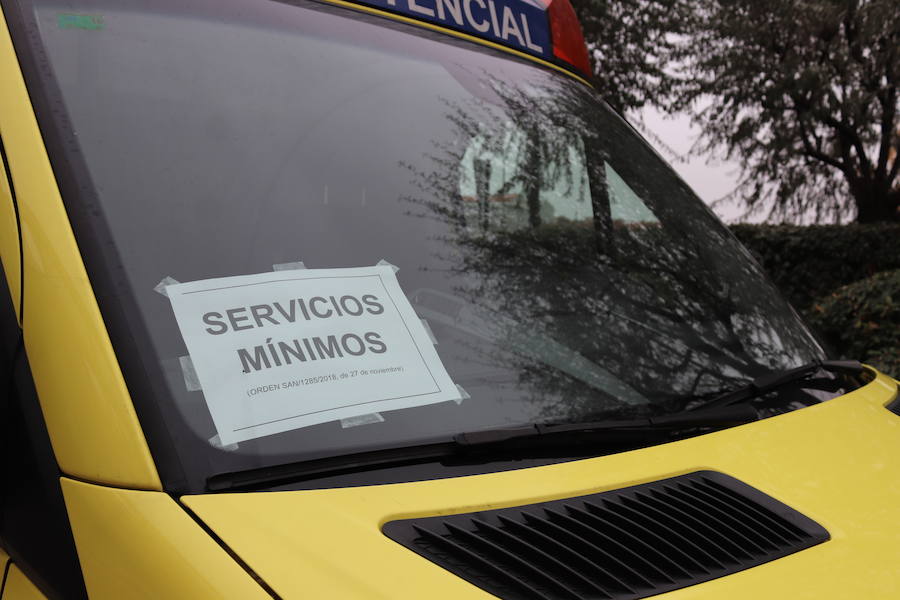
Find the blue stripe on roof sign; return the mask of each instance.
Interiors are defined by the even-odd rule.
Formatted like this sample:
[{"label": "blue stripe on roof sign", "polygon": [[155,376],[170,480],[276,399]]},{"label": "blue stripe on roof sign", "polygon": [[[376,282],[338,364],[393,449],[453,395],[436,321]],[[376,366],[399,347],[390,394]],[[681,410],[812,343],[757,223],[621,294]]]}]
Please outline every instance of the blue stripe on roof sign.
[{"label": "blue stripe on roof sign", "polygon": [[549,59],[553,57],[547,13],[539,0],[355,0],[360,3],[384,9],[461,31]]}]

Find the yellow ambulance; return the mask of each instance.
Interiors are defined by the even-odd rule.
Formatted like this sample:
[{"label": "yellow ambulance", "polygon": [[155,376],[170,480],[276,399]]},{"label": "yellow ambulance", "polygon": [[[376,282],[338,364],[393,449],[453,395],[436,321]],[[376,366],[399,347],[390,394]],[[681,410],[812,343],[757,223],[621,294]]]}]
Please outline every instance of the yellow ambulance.
[{"label": "yellow ambulance", "polygon": [[1,473],[0,528],[1,599],[638,599],[900,599],[900,414],[895,380],[866,366],[830,356],[729,232],[636,133],[601,101],[590,84],[587,50],[569,0],[0,0],[0,260]]}]

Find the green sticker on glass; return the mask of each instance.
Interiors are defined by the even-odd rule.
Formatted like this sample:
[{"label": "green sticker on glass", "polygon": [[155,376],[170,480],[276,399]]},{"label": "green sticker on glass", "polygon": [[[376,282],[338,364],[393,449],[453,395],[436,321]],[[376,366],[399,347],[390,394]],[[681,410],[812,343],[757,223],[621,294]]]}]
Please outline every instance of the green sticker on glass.
[{"label": "green sticker on glass", "polygon": [[63,13],[58,15],[58,28],[65,29],[103,30],[104,26],[103,17],[98,15],[89,15],[67,14]]}]

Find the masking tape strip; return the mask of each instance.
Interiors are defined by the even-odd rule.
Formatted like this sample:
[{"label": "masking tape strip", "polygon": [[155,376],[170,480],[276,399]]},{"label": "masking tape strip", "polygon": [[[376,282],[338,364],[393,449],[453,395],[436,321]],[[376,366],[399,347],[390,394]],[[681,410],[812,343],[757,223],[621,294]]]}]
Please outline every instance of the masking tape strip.
[{"label": "masking tape strip", "polygon": [[181,283],[170,276],[165,276],[153,289],[154,291],[168,298],[168,294],[166,290],[167,286],[176,284]]},{"label": "masking tape strip", "polygon": [[366,414],[342,419],[340,421],[342,428],[347,428],[376,423],[380,423],[385,421],[384,417],[379,413],[375,412],[375,413]]},{"label": "masking tape strip", "polygon": [[390,266],[392,269],[394,273],[395,273],[399,272],[400,268],[384,259],[380,259],[376,264],[376,266]]},{"label": "masking tape strip", "polygon": [[272,265],[273,271],[280,271],[299,270],[307,268],[303,261],[295,261],[297,262],[278,263]]},{"label": "masking tape strip", "polygon": [[459,406],[464,400],[472,398],[469,393],[459,384],[455,384],[458,391],[460,395],[460,399],[454,400]]},{"label": "masking tape strip", "polygon": [[189,356],[180,356],[179,361],[184,379],[185,386],[188,391],[200,391],[202,388],[195,370],[191,357]]},{"label": "masking tape strip", "polygon": [[226,445],[222,445],[218,433],[208,440],[209,444],[218,449],[221,449],[227,451],[237,451],[240,446],[236,443]]},{"label": "masking tape strip", "polygon": [[429,324],[426,319],[420,318],[421,322],[433,345],[438,345],[438,342]]}]

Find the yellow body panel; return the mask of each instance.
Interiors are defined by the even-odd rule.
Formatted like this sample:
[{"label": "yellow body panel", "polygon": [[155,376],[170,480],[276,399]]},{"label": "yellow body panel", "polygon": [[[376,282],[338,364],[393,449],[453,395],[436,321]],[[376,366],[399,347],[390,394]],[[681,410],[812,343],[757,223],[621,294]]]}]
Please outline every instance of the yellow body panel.
[{"label": "yellow body panel", "polygon": [[[161,485],[110,342],[65,211],[2,15],[0,19],[0,124],[16,187],[22,228],[25,279],[23,327],[25,334],[25,347],[57,461],[64,472],[84,479],[130,488],[161,489]],[[11,244],[2,244],[3,265],[9,265]]]},{"label": "yellow body panel", "polygon": [[271,599],[249,574],[168,495],[160,492],[125,490],[93,485],[63,478],[62,486],[88,594],[92,600],[185,599],[201,599],[232,598],[244,600]]},{"label": "yellow body panel", "polygon": [[[18,317],[20,296],[20,267],[18,237],[18,228],[14,208],[4,167],[0,161],[0,258],[9,288],[11,297]],[[0,139],[3,139],[3,130],[0,126]]]},{"label": "yellow body panel", "polygon": [[11,565],[7,577],[3,591],[2,600],[45,600],[45,597],[38,589],[15,565]]},{"label": "yellow body panel", "polygon": [[492,474],[400,484],[306,491],[215,495],[184,497],[183,502],[283,598],[412,599],[487,599],[491,596],[385,537],[379,527],[392,519],[485,510],[598,492],[703,469],[721,471],[752,485],[819,522],[832,534],[829,542],[736,574],[659,596],[678,600],[699,599],[757,600],[761,598],[865,600],[900,599],[900,417],[883,408],[897,395],[896,382],[881,375],[875,381],[847,395],[822,404],[758,422],[681,441],[609,456]]}]

